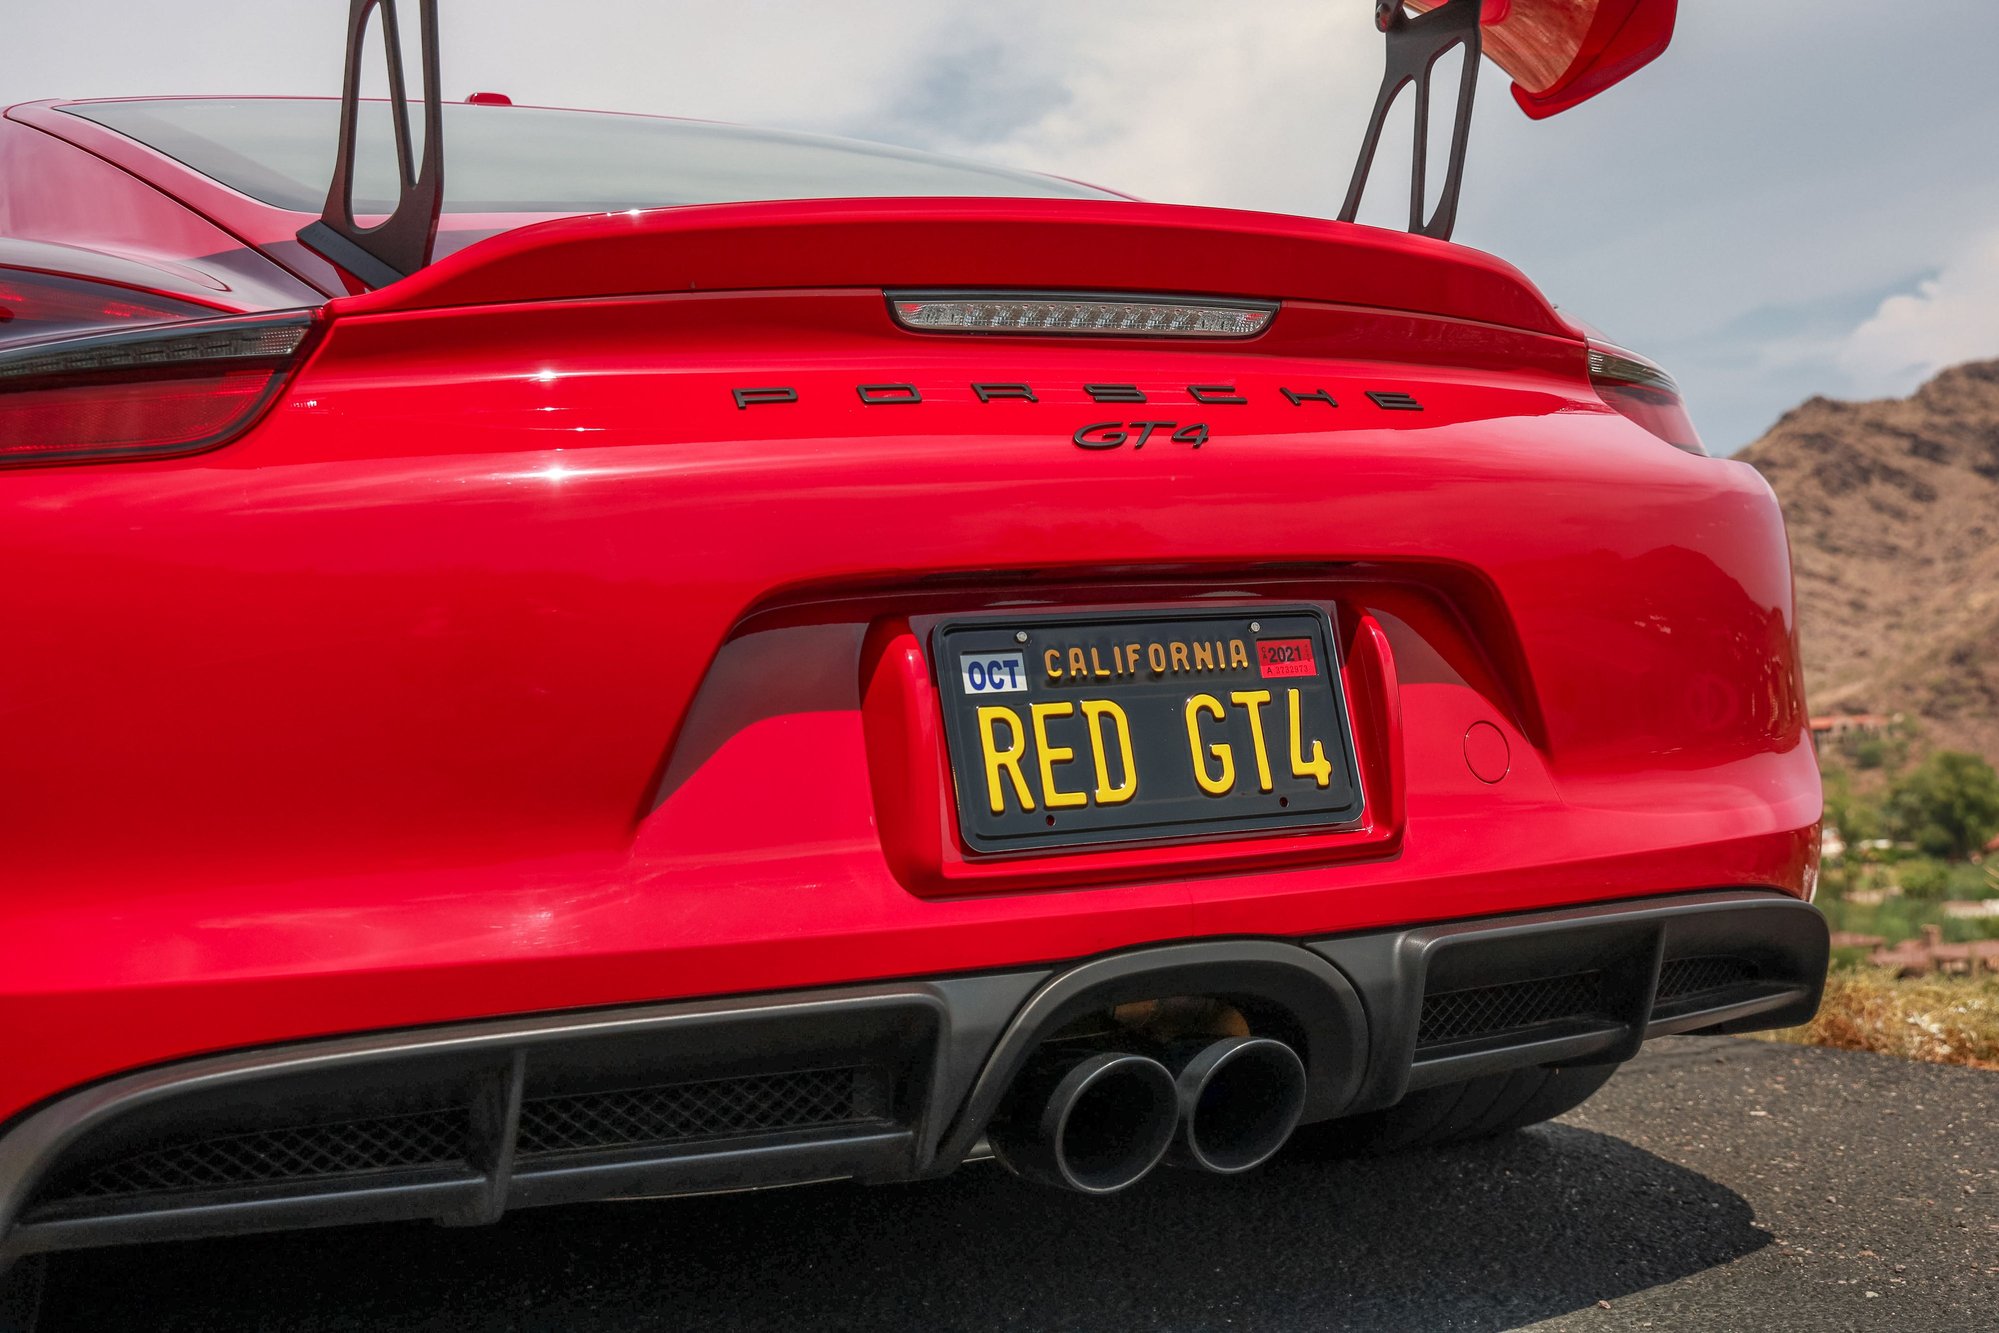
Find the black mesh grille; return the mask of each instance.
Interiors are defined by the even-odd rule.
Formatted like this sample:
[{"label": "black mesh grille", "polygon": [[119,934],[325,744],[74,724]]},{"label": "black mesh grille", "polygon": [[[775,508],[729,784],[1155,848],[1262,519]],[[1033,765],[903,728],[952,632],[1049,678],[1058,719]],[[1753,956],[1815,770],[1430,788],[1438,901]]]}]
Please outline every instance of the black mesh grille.
[{"label": "black mesh grille", "polygon": [[1591,972],[1431,994],[1424,998],[1418,1045],[1428,1045],[1493,1035],[1558,1020],[1602,1016],[1604,1009],[1601,972]]},{"label": "black mesh grille", "polygon": [[1749,960],[1727,956],[1705,956],[1668,961],[1662,968],[1656,999],[1662,1001],[1726,989],[1755,980],[1758,975],[1758,967]]},{"label": "black mesh grille", "polygon": [[888,1116],[889,1075],[885,1069],[850,1067],[681,1083],[608,1092],[529,1099],[522,1105],[517,1152],[526,1156],[681,1142],[695,1139],[854,1123]]},{"label": "black mesh grille", "polygon": [[322,1179],[393,1168],[461,1165],[467,1160],[469,1127],[463,1111],[432,1111],[258,1131],[169,1145],[113,1161],[88,1171],[58,1196],[86,1199]]}]

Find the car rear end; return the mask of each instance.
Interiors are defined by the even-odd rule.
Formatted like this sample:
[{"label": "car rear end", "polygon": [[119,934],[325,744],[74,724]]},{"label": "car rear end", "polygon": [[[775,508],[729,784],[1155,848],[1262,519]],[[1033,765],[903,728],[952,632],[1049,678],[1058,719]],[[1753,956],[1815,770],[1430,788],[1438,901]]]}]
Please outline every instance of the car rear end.
[{"label": "car rear end", "polygon": [[1790,1024],[1816,1007],[1826,935],[1811,907],[1820,795],[1802,709],[1787,550],[1776,500],[1751,468],[1699,452],[1669,379],[1637,356],[1591,343],[1505,263],[1440,241],[1265,215],[1074,197],[733,202],[552,221],[494,235],[397,284],[313,306],[89,333],[0,350],[0,614],[12,647],[1,662],[0,881],[0,1224],[9,1252],[387,1216],[487,1221],[518,1205],[845,1177],[919,1178],[992,1149],[1027,1174],[1082,1189],[1117,1188],[1164,1156],[1219,1170],[1258,1160],[1255,1118],[1188,1129],[1225,1063],[1292,1125],[1349,1122],[1427,1089],[1533,1068],[1614,1066],[1650,1035]]}]

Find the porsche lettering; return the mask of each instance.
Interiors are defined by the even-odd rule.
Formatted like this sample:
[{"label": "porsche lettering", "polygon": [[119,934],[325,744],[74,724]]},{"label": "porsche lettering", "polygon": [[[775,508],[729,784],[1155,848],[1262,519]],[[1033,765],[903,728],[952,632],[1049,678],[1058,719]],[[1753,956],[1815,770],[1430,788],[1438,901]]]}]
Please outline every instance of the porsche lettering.
[{"label": "porsche lettering", "polygon": [[[1193,384],[1173,389],[1149,389],[1132,383],[1086,383],[1071,389],[1065,386],[1046,387],[1024,382],[971,381],[963,385],[932,385],[928,387],[908,382],[863,383],[852,386],[860,402],[867,407],[898,406],[934,402],[964,402],[968,392],[979,406],[1007,406],[1020,403],[1060,407],[1076,392],[1092,403],[1142,405],[1183,402],[1203,406],[1246,406],[1261,403],[1299,408],[1340,408],[1340,399],[1330,391],[1317,385],[1280,385],[1267,392],[1252,393],[1232,383]],[[731,387],[732,400],[738,409],[800,404],[810,396],[791,386]],[[1380,411],[1423,411],[1423,403],[1405,390],[1363,390],[1363,398]]]}]

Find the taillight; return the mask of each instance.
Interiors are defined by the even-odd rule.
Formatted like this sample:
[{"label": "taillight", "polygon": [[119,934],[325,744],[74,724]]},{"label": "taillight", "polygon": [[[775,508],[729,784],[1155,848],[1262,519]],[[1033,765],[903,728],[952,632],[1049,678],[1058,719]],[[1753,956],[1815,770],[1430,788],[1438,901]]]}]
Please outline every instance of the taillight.
[{"label": "taillight", "polygon": [[218,446],[245,429],[275,394],[314,321],[311,312],[288,312],[196,321],[0,348],[0,466],[180,455]]},{"label": "taillight", "polygon": [[90,331],[215,317],[221,308],[178,298],[88,280],[0,266],[0,347]]},{"label": "taillight", "polygon": [[1623,349],[1592,343],[1588,352],[1589,374],[1598,395],[1603,402],[1665,442],[1688,452],[1705,456],[1707,452],[1691,420],[1676,382],[1660,367]]}]

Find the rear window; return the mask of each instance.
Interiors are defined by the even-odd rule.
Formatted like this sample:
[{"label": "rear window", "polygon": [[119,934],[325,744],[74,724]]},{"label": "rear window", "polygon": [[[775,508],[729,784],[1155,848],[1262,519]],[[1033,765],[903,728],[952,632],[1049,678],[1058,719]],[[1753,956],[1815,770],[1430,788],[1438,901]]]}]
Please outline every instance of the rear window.
[{"label": "rear window", "polygon": [[[447,103],[444,108],[446,211],[564,213],[774,199],[903,196],[1111,198],[1109,193],[1064,180],[897,148],[817,136],[647,116]],[[317,214],[323,206],[336,152],[339,102],[329,99],[175,99],[75,103],[62,109],[132,138],[239,192],[280,208]],[[361,214],[388,213],[397,197],[390,104],[373,100],[362,105],[354,208]]]}]

